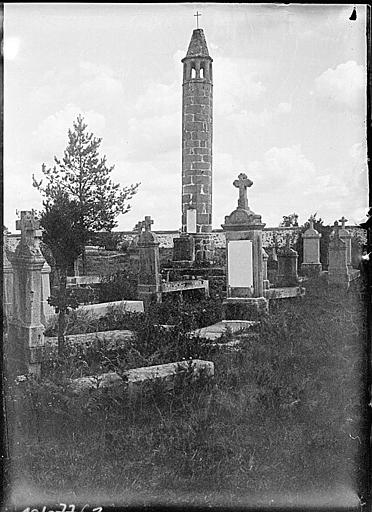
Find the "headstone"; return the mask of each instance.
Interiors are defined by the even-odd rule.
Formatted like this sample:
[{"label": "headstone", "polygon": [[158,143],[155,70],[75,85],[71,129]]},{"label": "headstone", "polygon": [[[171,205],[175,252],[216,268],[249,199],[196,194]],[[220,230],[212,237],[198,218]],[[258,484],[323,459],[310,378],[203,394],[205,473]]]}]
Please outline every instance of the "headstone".
[{"label": "headstone", "polygon": [[334,230],[330,237],[329,248],[328,280],[329,285],[347,289],[349,285],[348,256],[347,247],[346,243],[340,236],[340,231],[341,229],[336,220],[334,226]]},{"label": "headstone", "polygon": [[152,301],[161,302],[161,285],[160,268],[159,243],[156,234],[151,231],[151,226],[153,222],[149,216],[146,216],[143,224],[144,230],[139,236],[138,244],[139,254],[139,273],[138,294],[138,298],[145,301],[147,303]]},{"label": "headstone", "polygon": [[223,304],[223,313],[226,320],[252,320],[267,310],[267,302],[263,295],[263,275],[262,230],[265,225],[261,220],[261,216],[256,214],[248,206],[247,188],[253,184],[242,172],[232,184],[239,189],[238,207],[229,215],[225,217],[225,222],[222,226],[226,237],[227,269],[227,296]]},{"label": "headstone", "polygon": [[338,221],[341,223],[341,227],[339,229],[339,235],[340,239],[344,241],[346,245],[347,257],[347,264],[350,272],[353,268],[352,263],[352,251],[351,240],[352,236],[350,232],[346,229],[345,225],[346,225],[347,220],[344,216]]},{"label": "headstone", "polygon": [[309,219],[309,228],[304,232],[302,236],[303,240],[303,262],[301,265],[301,271],[303,275],[310,277],[315,277],[319,275],[322,269],[322,266],[320,260],[320,241],[321,235],[318,231],[314,229],[314,218],[312,215]]},{"label": "headstone", "polygon": [[13,272],[13,268],[7,256],[7,251],[6,253],[7,245],[7,233],[4,229],[3,234],[3,305],[5,316],[8,321],[12,315],[13,311],[13,283],[14,277]]},{"label": "headstone", "polygon": [[33,211],[22,211],[20,220],[16,222],[16,229],[21,231],[21,239],[14,253],[10,257],[14,272],[14,306],[9,328],[9,357],[11,361],[12,371],[23,373],[40,373],[44,344],[44,326],[41,321],[42,283],[42,270],[45,260],[39,248],[40,240],[39,222]]},{"label": "headstone", "polygon": [[278,272],[276,282],[276,286],[281,287],[289,287],[298,285],[299,281],[297,270],[298,253],[290,247],[290,236],[288,233],[285,247],[281,249],[278,255]]},{"label": "headstone", "polygon": [[182,265],[189,266],[195,261],[195,242],[193,237],[186,234],[181,234],[180,238],[174,238],[173,257],[173,261],[177,262]]}]

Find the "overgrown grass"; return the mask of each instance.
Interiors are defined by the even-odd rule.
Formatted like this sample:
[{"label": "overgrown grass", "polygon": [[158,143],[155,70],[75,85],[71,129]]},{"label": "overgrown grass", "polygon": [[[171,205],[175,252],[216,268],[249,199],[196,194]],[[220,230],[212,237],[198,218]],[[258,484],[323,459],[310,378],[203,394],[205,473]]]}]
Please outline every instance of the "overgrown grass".
[{"label": "overgrown grass", "polygon": [[[331,492],[344,485],[354,489],[363,474],[363,433],[366,396],[363,381],[366,369],[366,320],[363,297],[359,290],[353,290],[343,297],[322,289],[320,282],[300,300],[279,302],[270,315],[261,325],[259,339],[247,338],[239,351],[229,352],[205,346],[197,338],[193,346],[182,330],[172,331],[156,330],[145,323],[134,343],[131,358],[123,353],[110,361],[111,368],[126,369],[130,364],[142,365],[198,356],[215,361],[215,381],[204,379],[194,384],[188,375],[179,377],[174,390],[168,391],[158,382],[148,386],[142,395],[132,398],[119,390],[98,390],[77,396],[68,391],[65,382],[67,367],[78,363],[66,362],[59,373],[51,370],[42,382],[23,382],[16,391],[28,407],[23,410],[22,447],[16,454],[14,472],[58,499],[72,492],[80,497],[82,488],[92,495],[108,496],[112,502],[127,503],[130,495],[145,501],[180,502],[182,495],[190,503],[218,504],[221,498],[235,504],[269,492],[288,494]],[[93,363],[89,369],[97,371]]]},{"label": "overgrown grass", "polygon": [[[143,313],[136,313],[126,312],[114,307],[109,308],[107,314],[100,318],[95,317],[89,312],[79,310],[73,310],[69,312],[67,319],[66,336],[74,334],[88,333],[111,330],[123,330],[127,329],[140,330],[145,326],[161,325],[173,325],[185,331],[191,330],[210,325],[219,321],[221,317],[222,309],[222,301],[219,297],[218,299],[201,299],[197,301],[186,301],[181,303],[177,300],[168,300],[160,304],[153,304],[149,312]],[[57,336],[57,320],[45,332],[45,336]]]}]

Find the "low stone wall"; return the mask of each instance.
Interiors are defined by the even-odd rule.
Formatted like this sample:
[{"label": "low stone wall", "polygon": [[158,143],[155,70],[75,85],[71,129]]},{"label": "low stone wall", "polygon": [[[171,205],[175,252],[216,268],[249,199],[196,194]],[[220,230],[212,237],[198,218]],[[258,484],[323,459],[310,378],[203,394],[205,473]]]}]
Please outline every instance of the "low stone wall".
[{"label": "low stone wall", "polygon": [[[275,237],[279,246],[285,246],[287,233],[291,234],[292,243],[295,243],[301,231],[301,227],[265,227],[263,231],[263,247],[273,247]],[[156,231],[161,249],[173,249],[173,239],[179,237],[179,231]],[[94,256],[98,256],[96,264],[101,265],[103,255],[106,254],[107,259],[104,264],[110,266],[110,260],[116,263],[115,259],[117,260],[121,258],[125,261],[128,259],[125,253],[115,253],[109,254],[103,249],[89,254],[89,259],[93,261]],[[352,236],[362,243],[366,243],[366,230],[357,226],[345,226]],[[225,248],[225,235],[221,228],[212,231],[212,238],[216,248]],[[120,237],[121,242],[131,243],[136,234],[130,231],[119,231],[114,233]],[[7,240],[8,248],[12,253],[20,239],[20,235],[16,234],[9,234]],[[89,273],[93,273],[93,269],[89,269]],[[95,272],[98,274],[101,272]]]}]

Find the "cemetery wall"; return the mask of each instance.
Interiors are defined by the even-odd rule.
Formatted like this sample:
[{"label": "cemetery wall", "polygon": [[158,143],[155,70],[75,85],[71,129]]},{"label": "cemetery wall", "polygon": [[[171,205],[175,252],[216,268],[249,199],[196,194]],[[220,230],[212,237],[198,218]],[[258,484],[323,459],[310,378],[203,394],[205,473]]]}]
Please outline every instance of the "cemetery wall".
[{"label": "cemetery wall", "polygon": [[[295,244],[302,228],[300,227],[266,227],[263,231],[262,239],[264,248],[274,247],[274,240],[276,239],[278,246],[285,246],[287,233],[291,233],[291,243]],[[158,237],[160,250],[168,249],[169,251],[162,251],[165,259],[171,259],[171,251],[173,248],[173,239],[179,237],[179,230],[170,231],[155,231]],[[118,248],[123,247],[123,251],[128,246],[136,234],[131,231],[119,231],[115,233],[120,241],[118,243]],[[365,244],[367,239],[366,232],[364,229],[357,226],[346,226],[346,228],[360,244]],[[225,248],[225,235],[222,229],[212,230],[211,235],[216,249],[220,249]],[[20,235],[16,234],[9,234],[7,239],[8,249],[13,252],[20,239]],[[107,256],[106,262],[108,266],[118,258],[118,254],[111,256]],[[100,268],[102,268],[102,256],[97,254],[97,262],[100,261]],[[96,256],[92,254],[90,260]]]}]

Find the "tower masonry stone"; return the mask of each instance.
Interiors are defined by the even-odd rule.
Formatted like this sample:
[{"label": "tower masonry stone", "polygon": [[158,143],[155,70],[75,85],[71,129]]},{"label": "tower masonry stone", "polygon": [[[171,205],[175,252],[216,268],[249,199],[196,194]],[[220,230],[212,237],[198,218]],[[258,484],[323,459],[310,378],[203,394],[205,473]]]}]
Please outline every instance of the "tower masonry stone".
[{"label": "tower masonry stone", "polygon": [[[209,259],[209,235],[212,230],[212,162],[213,106],[212,59],[209,54],[204,34],[202,29],[194,29],[186,56],[182,59],[183,67],[182,133],[182,232],[187,233],[187,210],[196,209],[196,233],[193,233],[196,245],[196,259]],[[207,234],[203,238],[201,234]]]}]

